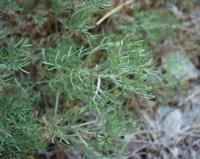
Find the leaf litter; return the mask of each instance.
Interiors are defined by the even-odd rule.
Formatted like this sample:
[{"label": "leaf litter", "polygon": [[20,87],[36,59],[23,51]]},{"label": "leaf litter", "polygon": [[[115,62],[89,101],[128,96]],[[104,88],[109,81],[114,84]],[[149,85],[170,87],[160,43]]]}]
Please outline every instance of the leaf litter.
[{"label": "leaf litter", "polygon": [[[165,96],[164,98],[169,98],[164,100],[160,97],[162,93],[156,93],[157,99],[151,102],[143,101],[136,102],[135,98],[132,99],[134,107],[136,107],[136,112],[141,120],[141,128],[137,133],[126,136],[126,139],[132,152],[127,159],[199,159],[200,153],[200,100],[200,88],[199,75],[200,71],[199,68],[200,60],[199,62],[200,51],[199,42],[200,38],[199,34],[200,28],[200,21],[199,20],[200,10],[198,6],[191,14],[183,14],[184,18],[183,22],[178,28],[178,37],[170,42],[167,42],[168,46],[161,45],[160,51],[165,52],[161,56],[161,63],[159,66],[161,76],[170,83],[171,78],[182,84],[178,85],[182,88],[175,88],[169,89],[161,87],[157,87],[155,91],[160,92],[164,91],[164,94],[170,94],[169,97]],[[147,108],[153,109],[150,112]],[[169,45],[173,49],[169,50]]]}]

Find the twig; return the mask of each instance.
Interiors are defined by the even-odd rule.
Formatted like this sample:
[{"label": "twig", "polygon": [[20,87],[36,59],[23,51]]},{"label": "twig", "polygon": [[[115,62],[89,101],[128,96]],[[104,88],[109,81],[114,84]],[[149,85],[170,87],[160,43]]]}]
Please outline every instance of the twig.
[{"label": "twig", "polygon": [[111,11],[106,14],[100,19],[96,22],[96,25],[100,25],[103,21],[116,12],[120,10],[125,6],[130,4],[134,2],[134,0],[129,0],[121,4],[115,8],[111,10]]},{"label": "twig", "polygon": [[200,124],[196,123],[195,123],[191,125],[190,125],[183,130],[186,131],[187,131],[195,129],[199,129],[200,128]]},{"label": "twig", "polygon": [[192,100],[192,99],[200,94],[200,90],[198,90],[194,92],[190,95],[182,102],[180,102],[178,106],[184,106],[182,105],[186,104]]},{"label": "twig", "polygon": [[131,153],[131,155],[135,155],[140,151],[146,148],[148,148],[149,145],[147,144],[145,145],[144,145],[135,150],[133,150],[135,151]]},{"label": "twig", "polygon": [[193,132],[187,132],[189,133],[185,132],[183,132],[178,134],[185,136],[198,137],[199,139],[200,135],[192,133]]},{"label": "twig", "polygon": [[143,134],[149,134],[156,133],[157,134],[165,132],[161,130],[152,130],[154,131],[150,130],[141,130],[143,131],[139,131],[133,134],[132,136],[135,136]]}]

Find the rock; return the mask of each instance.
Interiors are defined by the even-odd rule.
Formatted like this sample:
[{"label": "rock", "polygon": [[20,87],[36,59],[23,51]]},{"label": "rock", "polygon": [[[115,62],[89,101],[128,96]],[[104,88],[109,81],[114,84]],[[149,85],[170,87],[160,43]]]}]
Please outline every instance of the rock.
[{"label": "rock", "polygon": [[179,109],[175,109],[171,111],[170,111],[161,123],[160,123],[163,130],[164,130],[165,134],[165,135],[170,137],[175,135],[179,132],[180,132],[182,124],[182,114],[180,110]]},{"label": "rock", "polygon": [[170,53],[163,57],[162,62],[164,71],[165,70],[167,74],[167,75],[171,76],[180,81],[187,81],[191,79],[197,79],[199,76],[199,72],[193,64],[183,53],[179,52],[172,52],[174,53]]}]

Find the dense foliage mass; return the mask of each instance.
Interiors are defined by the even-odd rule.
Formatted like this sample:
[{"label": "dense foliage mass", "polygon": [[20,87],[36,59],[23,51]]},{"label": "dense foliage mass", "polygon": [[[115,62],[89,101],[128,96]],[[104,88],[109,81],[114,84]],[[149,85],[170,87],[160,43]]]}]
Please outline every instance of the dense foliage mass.
[{"label": "dense foliage mass", "polygon": [[[153,62],[151,53],[146,49],[156,45],[161,40],[156,37],[165,37],[173,35],[174,31],[164,20],[176,24],[177,22],[167,10],[162,12],[164,19],[154,11],[136,12],[147,8],[147,4],[141,2],[125,1],[87,0],[15,0],[1,0],[0,5],[0,119],[0,158],[4,159],[11,158],[20,159],[32,154],[37,154],[41,151],[47,151],[52,144],[77,151],[86,158],[108,158],[126,156],[128,152],[127,146],[123,137],[136,129],[137,119],[130,104],[131,96],[136,94],[144,99],[153,99],[151,84],[153,78],[157,78],[153,69]],[[151,8],[166,5],[166,1],[149,1]],[[145,44],[142,39],[146,40]]]}]

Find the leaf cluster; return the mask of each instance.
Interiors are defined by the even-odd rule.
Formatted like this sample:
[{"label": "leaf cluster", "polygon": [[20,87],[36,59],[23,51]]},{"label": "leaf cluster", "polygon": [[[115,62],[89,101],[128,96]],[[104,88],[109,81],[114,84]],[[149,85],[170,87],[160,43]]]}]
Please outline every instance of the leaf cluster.
[{"label": "leaf cluster", "polygon": [[32,115],[32,110],[33,108],[30,100],[25,99],[19,99],[23,97],[17,97],[12,96],[12,98],[9,97],[5,95],[1,94],[0,99],[1,106],[0,109],[1,116],[0,121],[0,157],[3,159],[20,159],[25,157],[25,154],[27,154],[34,150],[34,149],[38,147],[38,148],[42,146],[42,144],[37,138],[40,131],[40,129],[37,124]]}]

